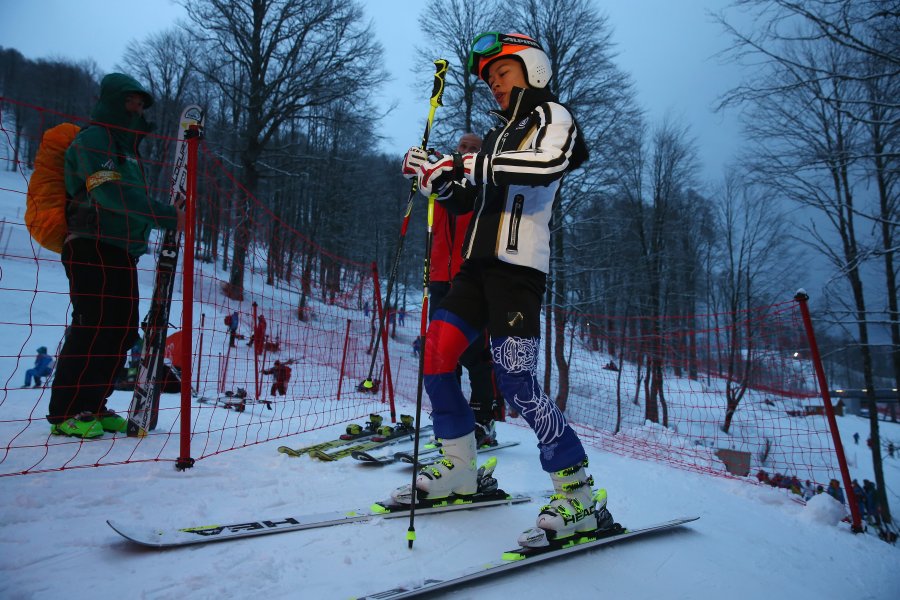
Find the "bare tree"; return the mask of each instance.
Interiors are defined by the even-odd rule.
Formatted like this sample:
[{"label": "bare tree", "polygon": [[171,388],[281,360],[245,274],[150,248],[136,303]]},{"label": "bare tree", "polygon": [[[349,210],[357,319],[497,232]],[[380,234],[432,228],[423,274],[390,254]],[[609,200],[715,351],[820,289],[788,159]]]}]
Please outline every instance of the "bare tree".
[{"label": "bare tree", "polygon": [[567,268],[571,254],[568,230],[578,223],[580,214],[614,183],[615,163],[628,129],[634,126],[638,114],[631,79],[615,65],[612,44],[612,29],[607,18],[599,12],[594,4],[585,0],[516,0],[511,3],[513,28],[537,39],[548,54],[553,74],[549,87],[573,113],[592,157],[584,168],[567,176],[553,209],[551,247],[551,269],[548,275],[547,304],[545,323],[545,389],[549,390],[552,370],[551,355],[557,369],[558,390],[554,401],[564,411],[568,396],[569,364],[565,355],[567,319],[571,311],[570,281],[575,274]]},{"label": "bare tree", "polygon": [[[89,61],[75,63],[64,59],[29,60],[13,49],[4,50],[0,47],[0,84],[3,95],[18,100],[11,105],[14,129],[13,156],[8,168],[15,170],[19,164],[31,165],[44,131],[69,118],[82,118],[89,114],[95,103],[98,93],[99,74],[96,63]],[[26,103],[46,109],[38,112],[25,108]]]},{"label": "bare tree", "polygon": [[[161,134],[171,134],[175,129],[183,106],[190,101],[196,101],[196,76],[191,63],[190,37],[183,29],[173,28],[162,32],[153,34],[143,40],[130,42],[127,46],[121,64],[116,67],[131,75],[143,83],[154,96],[153,117]],[[170,154],[166,138],[149,138],[150,143],[145,150],[147,155],[163,159],[148,162],[148,181],[157,182],[149,187],[154,190],[165,191],[169,187],[163,183],[168,175],[161,167],[169,162],[164,159]]]},{"label": "bare tree", "polygon": [[[680,222],[691,213],[686,207],[689,199],[688,190],[695,186],[697,166],[696,149],[686,127],[667,121],[655,128],[648,140],[643,141],[648,149],[636,152],[623,184],[623,195],[628,204],[628,217],[632,227],[631,235],[638,241],[640,281],[640,288],[634,291],[640,297],[639,314],[648,316],[642,336],[650,340],[662,339],[667,294],[671,291],[668,274],[673,254],[672,243]],[[667,407],[661,395],[664,360],[663,348],[646,345],[647,375],[645,398],[645,416],[649,420],[667,425]],[[663,412],[661,421],[659,412],[660,406]]]},{"label": "bare tree", "polygon": [[[894,257],[898,250],[897,228],[900,223],[900,196],[897,192],[900,185],[900,110],[891,100],[900,96],[900,77],[867,79],[862,85],[863,92],[869,103],[869,119],[865,122],[866,140],[862,153],[870,163],[868,170],[877,190],[878,198],[878,208],[876,221],[880,234],[881,246],[873,245],[873,256],[881,255],[883,259],[887,302],[887,320],[892,344],[891,361],[893,372],[893,388],[900,388],[900,305],[897,268]],[[891,68],[883,61],[877,58],[870,61],[869,71]],[[891,404],[892,421],[897,421],[897,404]]]},{"label": "bare tree", "polygon": [[[303,118],[310,110],[330,105],[341,98],[353,99],[381,79],[380,58],[383,51],[368,26],[362,24],[363,14],[358,2],[335,0],[205,0],[182,3],[195,26],[188,29],[202,51],[202,60],[198,61],[202,75],[217,86],[222,94],[243,111],[240,141],[240,161],[243,183],[251,195],[256,194],[262,170],[260,160],[268,145],[291,120]],[[245,259],[251,235],[247,206],[238,209],[242,217],[234,231],[234,251],[229,282],[229,295],[242,299]]]},{"label": "bare tree", "polygon": [[[735,0],[734,6],[746,12],[757,25],[751,33],[732,25],[725,13],[715,17],[736,43],[726,52],[734,59],[758,65],[760,60],[765,64],[779,64],[783,68],[791,70],[807,84],[838,77],[845,81],[867,82],[893,80],[900,76],[900,0]],[[836,72],[834,64],[808,61],[794,49],[799,46],[812,44],[842,49],[849,58]],[[839,108],[850,120],[867,121],[872,118],[867,101],[861,98],[845,98],[839,104]],[[742,86],[726,97],[726,103],[741,97],[762,97],[779,89],[759,85],[758,81],[752,85]],[[897,96],[879,99],[894,125],[898,123],[896,111],[900,106]],[[881,65],[873,71],[861,67],[866,65]]]},{"label": "bare tree", "polygon": [[[450,67],[446,77],[443,106],[435,123],[431,143],[434,147],[455,148],[460,135],[469,132],[482,133],[493,125],[493,119],[486,113],[494,107],[494,100],[481,80],[468,74],[467,61],[472,42],[478,34],[505,28],[508,10],[507,3],[494,0],[475,3],[462,0],[438,0],[428,4],[420,16],[419,27],[428,42],[427,48],[416,48],[416,70],[423,73],[432,71],[432,60],[439,57],[450,60]],[[423,100],[428,99],[424,90],[418,89],[413,92]]]},{"label": "bare tree", "polygon": [[727,324],[726,330],[726,407],[722,430],[729,433],[733,416],[744,394],[753,381],[751,372],[755,347],[754,331],[745,315],[751,309],[771,300],[771,296],[785,297],[784,281],[795,281],[796,268],[789,245],[791,241],[789,222],[778,205],[778,199],[761,188],[755,188],[734,171],[727,175],[718,196],[718,222],[721,234],[716,263],[715,291],[721,299]]},{"label": "bare tree", "polygon": [[[756,76],[726,96],[725,104],[743,104],[750,108],[747,131],[754,144],[752,150],[754,167],[759,180],[799,205],[813,209],[828,226],[824,229],[813,219],[806,228],[807,242],[832,264],[849,289],[849,293],[827,293],[826,300],[841,305],[835,321],[854,328],[863,360],[863,376],[869,391],[870,425],[874,468],[882,514],[886,523],[892,522],[884,488],[870,342],[870,317],[861,269],[876,241],[866,238],[866,224],[878,223],[884,211],[866,192],[868,176],[862,150],[866,137],[865,126],[874,124],[893,125],[890,119],[869,119],[873,96],[865,92],[865,83],[872,74],[861,76],[859,49],[820,34],[820,25],[797,27],[791,36],[769,34],[759,39],[734,32],[734,54],[761,57],[764,63]],[[785,10],[799,9],[797,16],[806,17],[802,10],[822,4],[813,0],[796,8],[775,0],[750,3],[766,8],[763,32],[777,32]],[[873,103],[888,111],[895,111],[895,98]],[[878,81],[895,81],[896,72],[885,78]],[[846,3],[835,1],[831,6],[841,6]],[[861,2],[866,7],[876,6],[870,2]],[[885,8],[893,3],[878,3]],[[878,57],[889,62],[890,57]]]}]

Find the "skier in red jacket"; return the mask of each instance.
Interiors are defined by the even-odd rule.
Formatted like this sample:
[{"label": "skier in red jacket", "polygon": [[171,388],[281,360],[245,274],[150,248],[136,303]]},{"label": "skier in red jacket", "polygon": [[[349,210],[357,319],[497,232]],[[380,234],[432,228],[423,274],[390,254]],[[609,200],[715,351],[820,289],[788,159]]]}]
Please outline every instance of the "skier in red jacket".
[{"label": "skier in red jacket", "polygon": [[[457,215],[448,211],[442,203],[435,203],[432,229],[434,233],[430,263],[431,267],[429,283],[429,320],[450,289],[452,279],[458,273],[463,261],[462,252],[466,232],[472,217],[472,213]],[[494,421],[495,409],[501,409],[502,396],[496,390],[489,342],[485,330],[461,355],[456,375],[461,378],[461,366],[467,370],[471,387],[470,405],[475,414],[475,426],[476,442],[479,447],[497,445]],[[476,153],[481,149],[482,139],[474,133],[465,133],[460,138],[455,152],[462,154]]]}]

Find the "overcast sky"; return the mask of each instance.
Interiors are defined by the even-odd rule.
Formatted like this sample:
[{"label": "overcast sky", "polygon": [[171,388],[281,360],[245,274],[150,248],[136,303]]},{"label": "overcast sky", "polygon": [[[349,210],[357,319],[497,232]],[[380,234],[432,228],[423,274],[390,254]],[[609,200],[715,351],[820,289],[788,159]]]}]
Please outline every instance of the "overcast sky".
[{"label": "overcast sky", "polygon": [[[720,29],[711,22],[707,12],[722,10],[729,0],[608,0],[599,4],[600,10],[609,16],[614,32],[620,66],[635,79],[639,101],[654,121],[667,115],[688,124],[697,139],[706,180],[719,180],[725,163],[731,160],[737,147],[738,130],[734,115],[713,114],[712,107],[717,97],[739,80],[737,71],[718,62],[714,56],[728,44]],[[16,48],[28,58],[64,57],[71,60],[94,59],[103,71],[111,71],[121,58],[128,42],[166,28],[185,15],[183,9],[169,0],[0,0],[0,46]],[[364,0],[363,4],[385,49],[386,68],[394,79],[383,93],[384,105],[396,102],[398,107],[384,123],[385,151],[400,153],[419,141],[428,106],[414,98],[410,88],[420,82],[430,90],[432,73],[413,74],[413,47],[425,45],[417,24],[419,4],[403,0]]]}]

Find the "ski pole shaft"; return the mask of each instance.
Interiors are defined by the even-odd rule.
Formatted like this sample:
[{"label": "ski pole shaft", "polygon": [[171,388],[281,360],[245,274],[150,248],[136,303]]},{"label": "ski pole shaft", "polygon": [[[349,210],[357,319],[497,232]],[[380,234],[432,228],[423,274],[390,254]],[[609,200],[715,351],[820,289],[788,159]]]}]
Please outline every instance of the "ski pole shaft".
[{"label": "ski pole shaft", "polygon": [[[442,106],[442,98],[448,65],[448,61],[444,59],[438,59],[434,61],[435,69],[433,88],[430,100],[430,106],[421,146],[423,150],[427,150],[428,142],[435,113],[438,106]],[[387,305],[389,304],[401,257],[410,218],[413,207],[415,196],[418,191],[418,178],[413,178],[398,241],[398,246],[389,276],[385,296]],[[373,376],[377,355],[378,343],[373,349],[371,361],[367,379],[362,384],[363,389],[371,390],[373,386]],[[379,318],[379,326],[376,340],[381,339],[385,324],[385,311]]]},{"label": "ski pole shaft", "polygon": [[422,408],[424,380],[425,348],[427,329],[430,295],[429,291],[430,281],[430,258],[433,241],[433,227],[434,205],[437,195],[433,192],[428,199],[426,247],[425,252],[423,283],[423,302],[420,326],[420,347],[418,371],[414,443],[413,458],[413,473],[411,487],[411,497],[410,522],[407,535],[408,546],[411,550],[416,536],[414,524],[416,499],[417,494],[415,485],[416,481],[419,453],[420,423]]}]

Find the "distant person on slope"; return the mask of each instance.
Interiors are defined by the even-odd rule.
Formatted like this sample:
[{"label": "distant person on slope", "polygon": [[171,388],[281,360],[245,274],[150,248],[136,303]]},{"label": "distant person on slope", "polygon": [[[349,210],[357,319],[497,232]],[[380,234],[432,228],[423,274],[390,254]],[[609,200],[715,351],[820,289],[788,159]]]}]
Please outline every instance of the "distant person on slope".
[{"label": "distant person on slope", "polygon": [[240,316],[238,311],[234,310],[231,314],[225,317],[225,323],[228,329],[229,339],[229,347],[235,347],[235,339],[237,338]]},{"label": "distant person on slope", "polygon": [[261,374],[268,375],[273,375],[274,377],[270,392],[271,396],[286,395],[286,387],[291,377],[292,371],[288,364],[276,360],[273,367],[263,370]]},{"label": "distant person on slope", "polygon": [[123,363],[123,357],[138,335],[139,295],[136,264],[140,256],[146,252],[150,232],[153,228],[174,229],[184,227],[183,210],[149,199],[138,145],[152,126],[144,117],[144,110],[153,104],[153,97],[132,77],[119,73],[104,76],[100,88],[100,97],[91,114],[91,124],[79,133],[65,154],[65,184],[69,202],[66,210],[68,233],[60,256],[68,279],[73,320],[59,357],[47,416],[53,434],[92,438],[111,432],[124,432],[128,422],[107,407],[107,399],[113,391],[116,375]]},{"label": "distant person on slope", "polygon": [[35,358],[34,367],[26,371],[25,380],[23,387],[30,387],[32,378],[34,379],[34,388],[41,387],[42,383],[41,379],[50,375],[52,369],[53,357],[48,355],[48,349],[44,346],[37,348],[37,354]]}]

